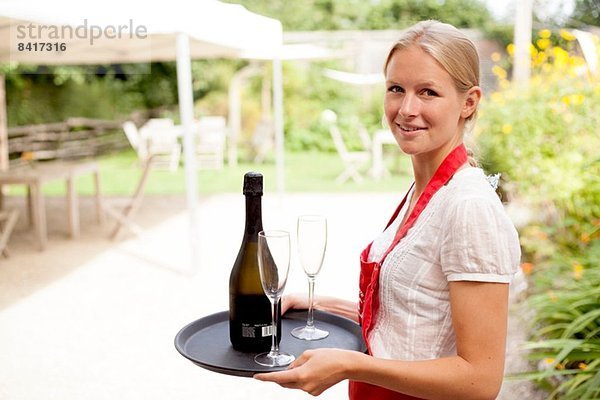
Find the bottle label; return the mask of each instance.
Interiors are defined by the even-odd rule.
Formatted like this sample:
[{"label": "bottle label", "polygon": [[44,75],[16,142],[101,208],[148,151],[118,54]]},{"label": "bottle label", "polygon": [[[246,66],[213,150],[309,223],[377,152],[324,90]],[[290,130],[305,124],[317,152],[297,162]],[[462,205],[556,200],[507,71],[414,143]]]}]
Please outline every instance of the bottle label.
[{"label": "bottle label", "polygon": [[254,338],[256,337],[255,332],[255,327],[253,326],[249,326],[245,324],[242,324],[242,337],[247,338]]},{"label": "bottle label", "polygon": [[267,337],[272,336],[272,325],[262,326],[258,325],[242,324],[242,337],[246,338]]},{"label": "bottle label", "polygon": [[270,326],[266,326],[262,327],[262,337],[265,337],[272,336],[273,332],[272,325],[268,325]]}]

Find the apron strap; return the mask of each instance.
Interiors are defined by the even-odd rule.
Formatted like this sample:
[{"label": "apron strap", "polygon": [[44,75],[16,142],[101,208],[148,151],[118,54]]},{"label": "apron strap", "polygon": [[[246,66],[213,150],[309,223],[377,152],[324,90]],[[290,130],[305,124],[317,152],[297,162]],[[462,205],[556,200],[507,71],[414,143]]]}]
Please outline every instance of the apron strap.
[{"label": "apron strap", "polygon": [[[387,256],[407,233],[414,224],[431,199],[439,189],[447,183],[461,166],[467,162],[467,152],[463,143],[448,154],[426,186],[425,190],[419,197],[413,209],[404,223],[398,230],[392,242],[380,260],[379,264],[382,265]],[[408,193],[407,194],[394,214],[394,216],[388,225],[396,218],[407,199]],[[411,189],[415,186],[413,182]]]}]

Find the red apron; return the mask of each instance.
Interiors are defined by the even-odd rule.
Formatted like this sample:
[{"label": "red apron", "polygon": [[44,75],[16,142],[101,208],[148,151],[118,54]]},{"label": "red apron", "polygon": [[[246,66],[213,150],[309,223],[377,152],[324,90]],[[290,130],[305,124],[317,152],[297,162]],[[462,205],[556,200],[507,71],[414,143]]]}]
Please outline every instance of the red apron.
[{"label": "red apron", "polygon": [[[371,350],[368,337],[374,325],[374,318],[379,308],[379,300],[378,291],[380,270],[386,257],[395,247],[413,225],[430,200],[436,192],[450,180],[457,170],[467,162],[467,152],[465,146],[461,144],[452,151],[442,162],[418,199],[411,213],[396,234],[393,241],[379,262],[367,262],[372,243],[367,246],[361,254],[360,259],[361,268],[359,282],[359,316],[364,340],[371,355]],[[349,392],[350,400],[419,400],[414,397],[362,382],[350,381]],[[407,200],[407,193],[385,228],[389,227],[396,218]]]}]

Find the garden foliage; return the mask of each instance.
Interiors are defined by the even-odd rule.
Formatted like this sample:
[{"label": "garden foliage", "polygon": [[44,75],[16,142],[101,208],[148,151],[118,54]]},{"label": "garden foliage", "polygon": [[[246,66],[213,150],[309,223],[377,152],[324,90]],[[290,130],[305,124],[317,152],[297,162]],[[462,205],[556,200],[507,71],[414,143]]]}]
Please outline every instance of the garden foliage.
[{"label": "garden foliage", "polygon": [[[530,276],[532,294],[526,304],[534,315],[531,328],[531,341],[528,345],[532,359],[538,360],[538,371],[522,376],[539,382],[551,390],[550,398],[571,399],[600,399],[600,76],[591,74],[578,50],[571,34],[567,31],[553,32],[545,30],[539,32],[531,51],[533,73],[528,87],[514,85],[506,81],[507,71],[499,65],[494,68],[501,87],[484,102],[476,135],[486,170],[504,173],[504,188],[510,199],[525,204],[533,213],[531,223],[520,231],[524,255],[523,271]],[[507,52],[514,51],[510,45]]]}]

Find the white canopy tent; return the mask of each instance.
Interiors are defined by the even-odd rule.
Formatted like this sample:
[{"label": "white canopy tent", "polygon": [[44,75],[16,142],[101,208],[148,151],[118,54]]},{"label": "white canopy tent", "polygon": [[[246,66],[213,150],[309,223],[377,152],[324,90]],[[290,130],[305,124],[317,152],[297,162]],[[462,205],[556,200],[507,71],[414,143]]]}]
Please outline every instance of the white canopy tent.
[{"label": "white canopy tent", "polygon": [[[239,58],[258,54],[273,60],[273,108],[275,127],[277,189],[283,192],[283,121],[281,63],[279,57],[282,41],[282,29],[280,21],[252,13],[239,5],[223,3],[215,0],[198,0],[194,1],[172,0],[168,2],[133,0],[78,1],[62,0],[0,0],[0,63],[63,64],[88,64],[127,63],[176,60],[180,116],[184,131],[184,145],[187,200],[192,223],[191,236],[196,236],[196,206],[198,193],[196,179],[194,140],[191,129],[193,118],[191,59],[222,57]],[[7,160],[6,120],[0,128],[0,160]],[[54,43],[52,49],[39,49],[40,43]],[[2,101],[0,115],[6,106]]]}]

